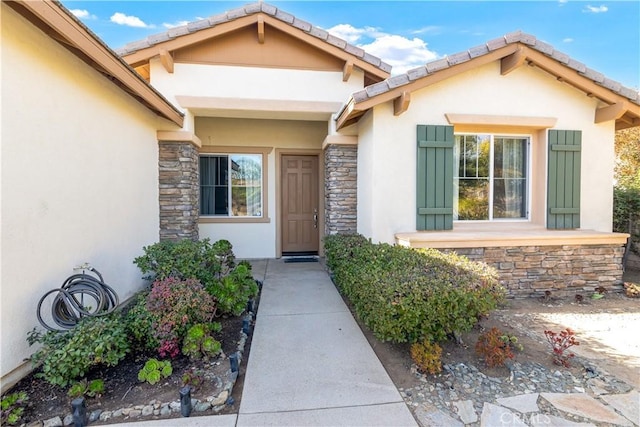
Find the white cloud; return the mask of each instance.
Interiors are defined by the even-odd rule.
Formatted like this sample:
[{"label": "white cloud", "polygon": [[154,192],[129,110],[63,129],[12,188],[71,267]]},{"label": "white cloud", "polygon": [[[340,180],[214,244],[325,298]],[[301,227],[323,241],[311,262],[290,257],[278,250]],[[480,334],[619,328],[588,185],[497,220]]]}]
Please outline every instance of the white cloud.
[{"label": "white cloud", "polygon": [[169,29],[181,26],[187,25],[190,21],[185,20],[183,21],[179,21],[175,23],[164,23],[161,25],[165,28]]},{"label": "white cloud", "polygon": [[79,19],[96,19],[98,18],[94,15],[90,14],[89,11],[81,9],[73,9],[69,11]]},{"label": "white cloud", "polygon": [[402,74],[410,69],[425,65],[428,62],[437,59],[438,55],[434,52],[429,50],[426,43],[421,39],[417,38],[409,39],[402,36],[389,34],[377,38],[372,42],[368,44],[360,46],[369,53],[380,58],[391,65],[393,74]]},{"label": "white cloud", "polygon": [[328,32],[352,44],[356,45],[372,55],[378,57],[393,67],[391,72],[395,75],[403,73],[410,69],[425,65],[428,62],[438,58],[436,53],[428,49],[427,44],[424,40],[416,37],[411,39],[403,36],[385,33],[374,27],[370,27],[356,28],[349,24],[339,24],[327,30]]},{"label": "white cloud", "polygon": [[149,25],[144,22],[139,18],[135,16],[131,16],[118,12],[116,12],[111,16],[110,21],[117,24],[131,27],[142,28],[154,28],[154,25]]},{"label": "white cloud", "polygon": [[595,6],[587,5],[583,10],[584,12],[593,13],[603,13],[608,11],[608,7],[603,5],[599,6]]},{"label": "white cloud", "polygon": [[442,33],[443,28],[439,26],[428,26],[412,31],[412,34],[432,34],[436,35]]},{"label": "white cloud", "polygon": [[558,0],[559,6],[563,6],[568,3],[568,0]]},{"label": "white cloud", "polygon": [[563,44],[564,43],[570,43],[574,41],[574,39],[569,37],[562,39]]},{"label": "white cloud", "polygon": [[344,40],[351,44],[355,44],[363,38],[375,38],[383,34],[376,28],[372,27],[356,28],[349,24],[339,24],[326,30],[331,34]]}]

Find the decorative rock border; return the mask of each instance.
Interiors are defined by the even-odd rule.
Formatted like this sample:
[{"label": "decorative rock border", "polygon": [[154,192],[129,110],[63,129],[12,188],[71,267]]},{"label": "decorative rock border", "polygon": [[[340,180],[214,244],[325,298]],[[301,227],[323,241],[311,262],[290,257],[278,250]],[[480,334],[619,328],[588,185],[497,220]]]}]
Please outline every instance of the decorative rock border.
[{"label": "decorative rock border", "polygon": [[[122,408],[112,411],[104,411],[99,409],[89,412],[89,424],[97,422],[118,421],[117,418],[122,418],[123,422],[127,420],[137,420],[144,421],[143,418],[152,416],[167,417],[181,412],[180,399],[169,402],[161,402],[154,400],[145,405],[138,405]],[[232,392],[238,377],[238,372],[231,372],[231,367],[227,371],[222,390],[216,396],[209,396],[203,399],[191,399],[193,412],[203,412],[211,410],[216,413],[220,412],[227,404],[233,404]],[[64,418],[58,416],[45,420],[32,422],[26,427],[60,427],[74,425],[73,414],[67,413]],[[242,362],[248,336],[241,328],[240,337],[235,354],[237,354],[239,367]],[[255,309],[244,316],[251,324],[256,314]],[[222,360],[228,360],[229,356],[224,356]]]}]

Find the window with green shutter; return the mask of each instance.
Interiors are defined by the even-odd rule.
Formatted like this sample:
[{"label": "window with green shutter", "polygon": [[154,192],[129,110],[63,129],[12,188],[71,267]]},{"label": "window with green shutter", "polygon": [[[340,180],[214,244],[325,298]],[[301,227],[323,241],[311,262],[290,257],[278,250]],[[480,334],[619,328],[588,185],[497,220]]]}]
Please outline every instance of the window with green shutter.
[{"label": "window with green shutter", "polygon": [[453,170],[454,164],[453,157],[454,137],[453,126],[417,125],[417,230],[448,230],[453,228]]},{"label": "window with green shutter", "polygon": [[561,130],[549,130],[548,137],[548,174],[547,197],[547,229],[574,229],[580,227],[580,186],[581,164],[581,131]]}]

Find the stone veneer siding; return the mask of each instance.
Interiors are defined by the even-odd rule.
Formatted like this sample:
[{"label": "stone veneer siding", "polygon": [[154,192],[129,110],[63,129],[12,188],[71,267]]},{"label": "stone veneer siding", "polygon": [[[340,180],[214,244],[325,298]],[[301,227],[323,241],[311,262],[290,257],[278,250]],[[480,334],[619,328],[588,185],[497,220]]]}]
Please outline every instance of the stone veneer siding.
[{"label": "stone veneer siding", "polygon": [[470,248],[445,250],[442,251],[453,251],[472,260],[485,262],[493,266],[498,270],[501,284],[507,289],[510,297],[520,298],[536,296],[543,296],[546,290],[550,290],[554,296],[572,296],[576,294],[590,295],[596,287],[602,286],[608,290],[617,292],[622,290],[622,259],[624,251],[623,245],[580,245]]},{"label": "stone veneer siding", "polygon": [[161,141],[159,145],[159,200],[160,222],[160,241],[169,240],[176,241],[184,239],[198,240],[199,236],[198,228],[199,206],[199,157],[198,148],[188,142],[167,142]]},{"label": "stone veneer siding", "polygon": [[325,158],[325,234],[352,233],[357,232],[357,145],[327,145],[324,152]]}]

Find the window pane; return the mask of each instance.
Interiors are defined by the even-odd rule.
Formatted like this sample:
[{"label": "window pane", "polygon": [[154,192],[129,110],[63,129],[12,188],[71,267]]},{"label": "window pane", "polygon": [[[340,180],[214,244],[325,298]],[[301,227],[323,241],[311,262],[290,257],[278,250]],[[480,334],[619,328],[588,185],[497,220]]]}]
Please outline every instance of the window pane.
[{"label": "window pane", "polygon": [[494,151],[493,218],[526,218],[527,213],[526,204],[526,192],[527,186],[526,179],[527,173],[526,169],[527,159],[527,138],[495,138],[494,145]]},{"label": "window pane", "polygon": [[262,155],[231,155],[232,179],[232,216],[262,216],[262,197],[261,193],[262,185]]},{"label": "window pane", "polygon": [[200,215],[228,215],[228,156],[202,156],[200,159]]},{"label": "window pane", "polygon": [[489,220],[489,179],[458,179],[458,199],[457,220]]}]

